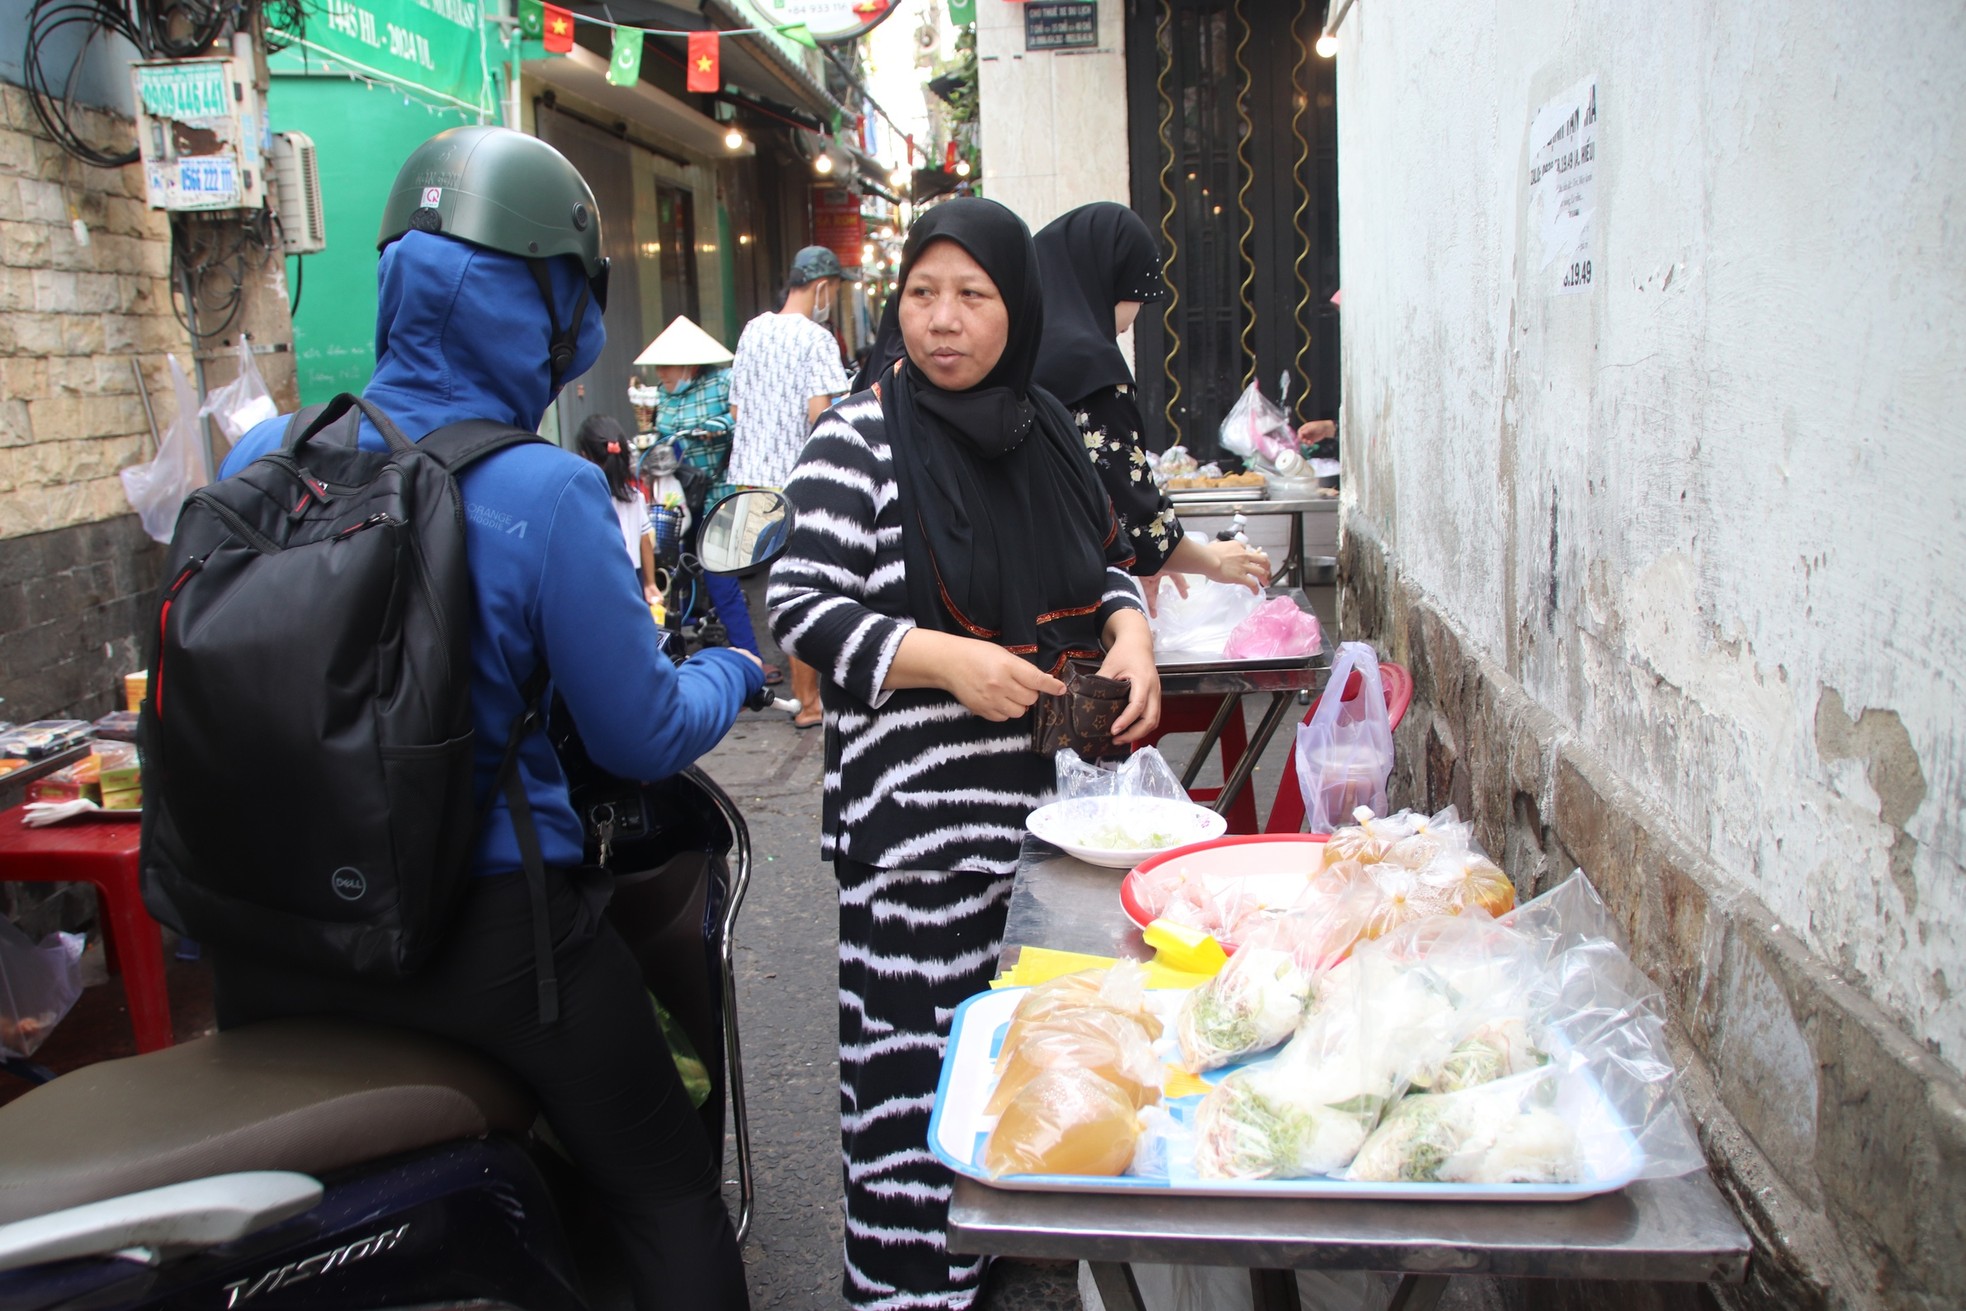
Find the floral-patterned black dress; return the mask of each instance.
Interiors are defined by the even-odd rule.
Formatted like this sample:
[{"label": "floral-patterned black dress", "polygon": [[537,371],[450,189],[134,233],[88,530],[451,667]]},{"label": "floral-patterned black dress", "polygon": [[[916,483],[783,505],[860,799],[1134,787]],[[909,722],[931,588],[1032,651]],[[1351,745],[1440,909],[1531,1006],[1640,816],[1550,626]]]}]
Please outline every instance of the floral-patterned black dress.
[{"label": "floral-patterned black dress", "polygon": [[1069,407],[1136,557],[1130,572],[1141,578],[1160,572],[1185,533],[1174,510],[1154,478],[1140,437],[1143,426],[1132,383],[1100,388]]}]

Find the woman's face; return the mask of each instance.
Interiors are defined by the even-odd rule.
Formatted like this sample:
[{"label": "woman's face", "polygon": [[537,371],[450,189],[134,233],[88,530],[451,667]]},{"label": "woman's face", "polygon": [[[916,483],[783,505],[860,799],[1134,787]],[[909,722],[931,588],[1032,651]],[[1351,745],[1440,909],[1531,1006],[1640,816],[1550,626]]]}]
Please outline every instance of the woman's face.
[{"label": "woman's face", "polygon": [[1122,335],[1132,327],[1143,303],[1138,301],[1119,301],[1115,307],[1115,336]]},{"label": "woman's face", "polygon": [[673,392],[691,379],[696,374],[696,367],[687,365],[656,365],[655,370],[659,383],[664,390]]},{"label": "woman's face", "polygon": [[987,272],[960,246],[951,240],[935,240],[924,249],[909,270],[899,311],[900,328],[909,358],[936,387],[952,391],[968,390],[986,378],[1004,353],[1009,327],[1008,308]]}]

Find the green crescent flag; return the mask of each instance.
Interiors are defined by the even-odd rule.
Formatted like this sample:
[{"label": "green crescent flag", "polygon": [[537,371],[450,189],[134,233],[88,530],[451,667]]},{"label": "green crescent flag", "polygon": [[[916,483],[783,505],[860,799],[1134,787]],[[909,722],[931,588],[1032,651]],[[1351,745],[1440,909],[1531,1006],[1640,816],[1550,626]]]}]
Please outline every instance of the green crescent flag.
[{"label": "green crescent flag", "polygon": [[949,11],[952,22],[958,25],[973,24],[976,20],[976,0],[949,0]]},{"label": "green crescent flag", "polygon": [[542,39],[544,14],[542,0],[518,0],[518,18],[521,32],[524,37],[536,40]]},{"label": "green crescent flag", "polygon": [[638,28],[619,27],[614,30],[612,52],[607,79],[613,85],[624,87],[633,86],[639,79],[639,70],[643,53],[644,32]]},{"label": "green crescent flag", "polygon": [[818,50],[818,44],[806,23],[801,22],[779,27],[778,31],[783,37],[804,48],[814,50]]}]

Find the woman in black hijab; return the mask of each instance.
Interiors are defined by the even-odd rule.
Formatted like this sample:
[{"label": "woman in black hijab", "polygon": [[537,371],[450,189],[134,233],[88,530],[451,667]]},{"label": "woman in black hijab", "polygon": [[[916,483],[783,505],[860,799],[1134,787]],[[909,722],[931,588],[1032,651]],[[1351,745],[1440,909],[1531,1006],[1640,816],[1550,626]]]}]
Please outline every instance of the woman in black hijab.
[{"label": "woman in black hijab", "polygon": [[796,511],[787,553],[774,568],[768,599],[779,644],[821,670],[827,751],[822,854],[834,860],[839,885],[840,1059],[846,1191],[845,1299],[854,1306],[966,1308],[980,1285],[983,1263],[949,1256],[943,1243],[950,1176],[923,1148],[951,1010],[993,977],[1025,818],[1053,789],[1053,761],[1033,748],[1029,710],[1041,694],[1059,694],[1075,657],[1133,685],[1115,735],[1134,742],[1158,722],[1158,683],[1147,624],[1127,574],[1131,554],[1068,413],[1030,380],[1044,320],[1037,262],[1026,226],[1001,204],[963,197],[933,209],[915,224],[904,247],[896,325],[905,349],[866,389],[834,407],[817,424],[785,493]]},{"label": "woman in black hijab", "polygon": [[1033,380],[1066,404],[1137,557],[1132,572],[1146,579],[1150,600],[1158,586],[1150,576],[1195,574],[1260,590],[1271,574],[1267,556],[1243,543],[1198,541],[1187,537],[1170,503],[1153,479],[1141,438],[1144,425],[1134,397],[1134,377],[1115,339],[1129,328],[1142,305],[1164,297],[1160,252],[1145,222],[1123,205],[1103,201],[1073,209],[1043,228],[1035,237],[1045,294],[1045,326]]}]

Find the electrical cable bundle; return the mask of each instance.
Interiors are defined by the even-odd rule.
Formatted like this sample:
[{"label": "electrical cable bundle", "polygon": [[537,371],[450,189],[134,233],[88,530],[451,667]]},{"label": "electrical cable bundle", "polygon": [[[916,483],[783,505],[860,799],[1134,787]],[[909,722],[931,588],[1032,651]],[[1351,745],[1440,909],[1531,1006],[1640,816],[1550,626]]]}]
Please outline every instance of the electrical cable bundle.
[{"label": "electrical cable bundle", "polygon": [[[75,98],[88,57],[97,42],[116,36],[142,51],[145,43],[130,16],[106,0],[35,0],[29,13],[23,63],[26,86],[34,112],[53,140],[69,154],[97,167],[116,168],[137,161],[139,149],[118,150],[91,142],[74,125]],[[59,33],[80,43],[64,73],[54,78],[49,57]]]},{"label": "electrical cable bundle", "polygon": [[[243,305],[247,278],[263,270],[268,260],[282,250],[282,239],[278,219],[271,211],[262,209],[240,216],[224,213],[202,214],[190,211],[171,216],[172,244],[171,306],[174,317],[195,338],[206,339],[227,333]],[[215,326],[201,327],[201,322],[210,322],[218,315]]]}]

